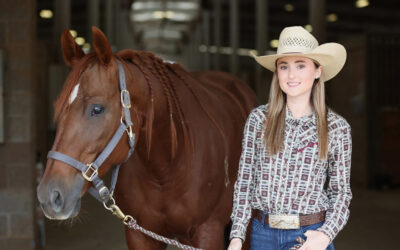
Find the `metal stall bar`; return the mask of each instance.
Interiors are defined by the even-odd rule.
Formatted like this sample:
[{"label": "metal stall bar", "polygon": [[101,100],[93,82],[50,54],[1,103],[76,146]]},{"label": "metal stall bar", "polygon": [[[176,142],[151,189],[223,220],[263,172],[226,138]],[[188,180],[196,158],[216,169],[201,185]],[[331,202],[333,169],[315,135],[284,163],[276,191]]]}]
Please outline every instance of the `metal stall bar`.
[{"label": "metal stall bar", "polygon": [[71,18],[71,0],[56,0],[55,5],[54,25],[54,29],[53,36],[54,40],[53,42],[55,50],[55,62],[58,63],[63,63],[63,56],[60,49],[61,45],[60,37],[63,31],[70,28]]},{"label": "metal stall bar", "polygon": [[237,54],[239,43],[239,0],[230,0],[230,42],[232,50],[231,58],[230,63],[230,69],[231,73],[237,75],[238,71],[238,54]]},{"label": "metal stall bar", "polygon": [[209,70],[210,68],[210,11],[206,10],[204,11],[203,12],[203,20],[202,24],[203,34],[203,45],[204,45],[206,49],[204,53],[203,60],[203,70]]},{"label": "metal stall bar", "polygon": [[107,0],[105,2],[105,33],[111,45],[114,45],[115,40],[114,37],[114,5],[113,1]]},{"label": "metal stall bar", "polygon": [[87,39],[90,41],[92,41],[91,28],[93,25],[97,27],[99,27],[100,22],[99,21],[99,0],[89,0],[88,3],[88,19],[87,26],[88,24],[87,31],[87,35],[88,35]]},{"label": "metal stall bar", "polygon": [[325,16],[326,10],[326,3],[325,5],[326,0],[309,0],[309,20],[310,24],[312,27],[312,32],[315,37],[316,37],[320,44],[324,43],[326,39],[326,20]]},{"label": "metal stall bar", "polygon": [[[256,47],[259,56],[265,54],[267,50],[268,23],[268,0],[257,0],[256,3],[255,13],[256,15]],[[256,84],[255,89],[257,96],[258,102],[263,103],[267,101],[268,92],[267,94],[268,88],[267,83],[265,79],[265,70],[263,67],[256,63]]]},{"label": "metal stall bar", "polygon": [[220,70],[221,66],[220,65],[220,57],[221,37],[221,0],[214,0],[214,19],[213,17],[214,23],[214,41],[216,49],[216,51],[214,57],[214,67],[216,70]]}]

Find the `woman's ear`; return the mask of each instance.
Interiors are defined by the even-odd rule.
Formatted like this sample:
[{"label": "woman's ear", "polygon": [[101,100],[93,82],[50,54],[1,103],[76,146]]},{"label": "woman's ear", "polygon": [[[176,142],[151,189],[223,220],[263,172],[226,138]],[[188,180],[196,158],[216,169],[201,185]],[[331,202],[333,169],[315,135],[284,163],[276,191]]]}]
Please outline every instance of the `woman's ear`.
[{"label": "woman's ear", "polygon": [[63,33],[61,37],[61,41],[62,49],[64,57],[66,64],[72,67],[77,61],[85,55],[85,54],[81,48],[75,41],[70,32],[67,28]]},{"label": "woman's ear", "polygon": [[322,66],[319,66],[316,70],[315,74],[315,78],[316,80],[320,78],[322,73]]}]

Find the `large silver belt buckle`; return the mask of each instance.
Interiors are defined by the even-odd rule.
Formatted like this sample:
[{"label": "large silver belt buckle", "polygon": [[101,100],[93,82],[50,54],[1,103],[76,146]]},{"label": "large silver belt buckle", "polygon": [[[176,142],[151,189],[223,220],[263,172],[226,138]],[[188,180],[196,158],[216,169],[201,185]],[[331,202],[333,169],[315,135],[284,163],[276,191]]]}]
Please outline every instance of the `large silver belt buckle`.
[{"label": "large silver belt buckle", "polygon": [[268,217],[269,224],[271,228],[284,229],[299,229],[300,227],[300,219],[299,215],[295,215],[277,214],[269,214]]}]

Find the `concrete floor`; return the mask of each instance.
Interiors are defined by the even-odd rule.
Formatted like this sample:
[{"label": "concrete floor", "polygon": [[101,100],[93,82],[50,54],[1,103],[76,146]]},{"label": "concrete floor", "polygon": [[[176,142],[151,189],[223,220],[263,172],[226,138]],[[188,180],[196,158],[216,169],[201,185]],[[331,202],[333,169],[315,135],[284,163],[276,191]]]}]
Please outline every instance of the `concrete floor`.
[{"label": "concrete floor", "polygon": [[[334,241],[336,249],[362,250],[369,249],[377,250],[400,249],[399,245],[400,209],[400,189],[383,191],[375,191],[352,187],[354,196],[351,206],[351,213],[349,222]],[[87,197],[83,200],[81,213],[78,219],[71,223],[62,222],[46,221],[46,236],[47,244],[44,250],[82,250],[86,249],[109,250],[127,250],[125,243],[122,223],[103,208],[103,206],[91,197]],[[178,248],[168,247],[168,250],[175,250]]]}]

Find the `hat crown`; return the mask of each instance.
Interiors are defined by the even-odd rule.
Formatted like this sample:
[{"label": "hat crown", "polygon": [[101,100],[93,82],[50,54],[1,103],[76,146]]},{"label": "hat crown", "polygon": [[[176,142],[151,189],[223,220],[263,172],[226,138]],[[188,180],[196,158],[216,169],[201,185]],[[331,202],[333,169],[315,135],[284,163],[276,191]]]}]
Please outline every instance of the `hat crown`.
[{"label": "hat crown", "polygon": [[279,39],[277,54],[296,53],[306,53],[311,51],[316,48],[319,44],[315,37],[302,27],[298,26],[288,27],[282,30]]}]

